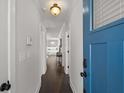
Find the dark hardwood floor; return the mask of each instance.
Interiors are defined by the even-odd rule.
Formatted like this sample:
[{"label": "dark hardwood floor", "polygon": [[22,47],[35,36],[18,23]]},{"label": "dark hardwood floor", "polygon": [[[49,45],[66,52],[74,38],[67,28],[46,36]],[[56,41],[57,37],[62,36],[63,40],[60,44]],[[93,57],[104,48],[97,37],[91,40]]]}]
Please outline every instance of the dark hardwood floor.
[{"label": "dark hardwood floor", "polygon": [[39,93],[73,93],[70,87],[69,82],[69,78],[67,74],[66,76],[63,69],[60,65],[59,68],[56,64],[56,60],[55,56],[49,56],[47,61],[47,65],[48,69],[47,67],[47,72],[46,74],[42,76],[42,82],[41,86],[42,85]]}]

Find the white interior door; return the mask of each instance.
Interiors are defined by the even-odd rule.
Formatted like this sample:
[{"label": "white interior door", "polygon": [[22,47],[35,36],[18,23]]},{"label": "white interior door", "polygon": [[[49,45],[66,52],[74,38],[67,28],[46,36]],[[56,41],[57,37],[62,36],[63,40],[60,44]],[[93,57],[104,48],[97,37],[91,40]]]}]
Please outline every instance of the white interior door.
[{"label": "white interior door", "polygon": [[69,51],[70,53],[69,48],[69,35],[67,31],[65,37],[66,38],[65,43],[65,48],[66,54],[65,52],[66,56],[65,69],[65,73],[68,74],[69,74]]},{"label": "white interior door", "polygon": [[[6,90],[6,89],[8,85],[7,81],[9,80],[8,65],[9,58],[8,57],[8,0],[0,0],[0,93],[9,93],[8,91],[10,90]],[[5,83],[4,84],[4,85],[1,84]]]}]

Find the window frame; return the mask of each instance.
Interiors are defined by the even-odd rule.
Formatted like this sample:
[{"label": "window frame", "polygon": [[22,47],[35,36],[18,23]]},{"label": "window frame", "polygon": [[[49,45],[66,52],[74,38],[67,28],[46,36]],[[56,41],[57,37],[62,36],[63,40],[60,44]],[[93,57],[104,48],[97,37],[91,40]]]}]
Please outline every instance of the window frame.
[{"label": "window frame", "polygon": [[90,28],[90,32],[95,32],[102,31],[106,29],[113,28],[111,27],[117,26],[123,24],[124,24],[124,17],[112,22],[97,28],[94,28],[94,0],[90,0],[90,10],[89,8],[90,12],[89,10],[90,14],[90,23],[91,27]]}]

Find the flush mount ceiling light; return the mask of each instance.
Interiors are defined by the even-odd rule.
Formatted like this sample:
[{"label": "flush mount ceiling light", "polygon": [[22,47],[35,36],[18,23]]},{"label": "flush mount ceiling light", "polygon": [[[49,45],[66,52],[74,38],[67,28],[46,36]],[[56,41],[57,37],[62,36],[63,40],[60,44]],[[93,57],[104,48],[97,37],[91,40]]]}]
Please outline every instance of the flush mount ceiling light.
[{"label": "flush mount ceiling light", "polygon": [[52,15],[57,16],[61,13],[61,7],[57,6],[59,5],[55,3],[55,5],[54,3],[52,7],[50,7],[50,11]]}]

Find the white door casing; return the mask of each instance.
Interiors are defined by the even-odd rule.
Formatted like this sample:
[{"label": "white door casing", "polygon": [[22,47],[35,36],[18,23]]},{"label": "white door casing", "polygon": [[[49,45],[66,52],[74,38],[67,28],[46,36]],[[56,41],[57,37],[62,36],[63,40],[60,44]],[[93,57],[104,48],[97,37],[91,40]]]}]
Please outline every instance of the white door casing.
[{"label": "white door casing", "polygon": [[69,46],[69,36],[68,32],[65,32],[65,40],[66,38],[65,43],[65,50],[66,52],[65,53],[66,57],[65,60],[66,58],[65,62],[66,60],[65,65],[65,73],[68,74],[69,74],[69,53],[70,55],[69,51],[70,53]]},{"label": "white door casing", "polygon": [[9,81],[11,85],[11,89],[8,91],[1,91],[0,93],[15,93],[15,82],[14,84],[15,80],[15,10],[14,12],[15,6],[15,0],[0,0],[0,85],[4,83],[8,83],[6,82]]}]

